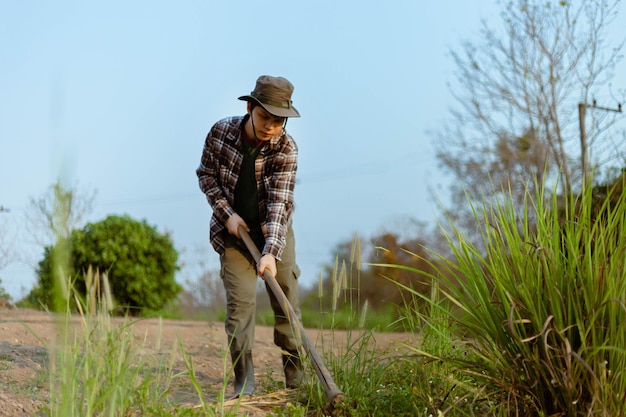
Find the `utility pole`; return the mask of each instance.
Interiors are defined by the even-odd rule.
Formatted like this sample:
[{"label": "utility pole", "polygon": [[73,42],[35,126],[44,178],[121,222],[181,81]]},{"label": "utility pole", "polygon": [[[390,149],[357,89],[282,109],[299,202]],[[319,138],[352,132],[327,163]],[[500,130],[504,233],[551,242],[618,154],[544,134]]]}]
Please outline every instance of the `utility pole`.
[{"label": "utility pole", "polygon": [[586,108],[589,108],[612,112],[622,113],[622,106],[619,102],[617,109],[613,109],[605,107],[597,106],[595,98],[591,105],[584,103],[578,103],[580,133],[581,149],[581,162],[583,174],[583,189],[589,180],[589,168],[585,123]]}]

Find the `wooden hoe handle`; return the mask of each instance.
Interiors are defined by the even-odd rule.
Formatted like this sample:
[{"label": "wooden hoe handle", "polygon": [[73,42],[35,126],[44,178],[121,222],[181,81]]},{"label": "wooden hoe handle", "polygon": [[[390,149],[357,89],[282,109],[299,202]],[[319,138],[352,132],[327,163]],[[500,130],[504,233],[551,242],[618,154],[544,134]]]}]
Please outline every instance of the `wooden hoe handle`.
[{"label": "wooden hoe handle", "polygon": [[[298,329],[300,338],[303,346],[313,366],[317,376],[325,391],[329,402],[328,406],[334,407],[340,402],[344,394],[341,390],[339,390],[328,370],[323,363],[322,359],[315,349],[313,344],[306,333],[304,328],[300,320],[280,286],[271,272],[266,269],[264,276],[265,281],[276,298],[283,311],[291,323],[292,328]],[[249,235],[241,225],[238,231],[247,248],[257,264],[261,258],[261,254]]]}]

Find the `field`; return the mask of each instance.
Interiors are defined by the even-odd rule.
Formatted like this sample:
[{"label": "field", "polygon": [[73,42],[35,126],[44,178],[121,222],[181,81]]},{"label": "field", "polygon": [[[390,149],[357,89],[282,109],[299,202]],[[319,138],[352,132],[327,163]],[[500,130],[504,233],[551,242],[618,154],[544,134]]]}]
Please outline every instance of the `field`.
[{"label": "field", "polygon": [[[192,358],[196,377],[202,389],[205,402],[216,401],[221,390],[230,361],[224,361],[225,337],[222,323],[195,321],[142,319],[132,323],[134,343],[142,349],[143,361],[154,360],[154,369],[162,369],[160,362],[165,358],[171,361],[172,372],[181,374],[170,388],[169,398],[174,406],[192,408],[200,405],[198,395],[190,381],[179,343],[187,354]],[[47,313],[33,310],[13,309],[2,309],[0,313],[0,416],[28,416],[37,415],[39,409],[49,401],[49,348],[55,346],[58,335],[58,328],[55,317]],[[257,393],[266,397],[273,392],[273,399],[264,401],[269,409],[259,406],[239,406],[250,416],[263,416],[274,407],[281,407],[281,402],[294,396],[281,388],[282,378],[280,353],[273,343],[273,331],[271,327],[257,326],[253,355],[257,380]],[[345,344],[347,333],[342,331],[324,332],[317,330],[307,330],[309,338],[317,344],[320,352],[328,345],[340,350]],[[372,349],[386,350],[410,336],[397,333],[377,333],[373,339]],[[76,328],[80,328],[80,316],[71,319]],[[228,385],[226,392],[227,397],[232,391],[232,385]],[[120,325],[123,319],[117,318],[112,321]],[[253,396],[248,402],[255,405]]]}]

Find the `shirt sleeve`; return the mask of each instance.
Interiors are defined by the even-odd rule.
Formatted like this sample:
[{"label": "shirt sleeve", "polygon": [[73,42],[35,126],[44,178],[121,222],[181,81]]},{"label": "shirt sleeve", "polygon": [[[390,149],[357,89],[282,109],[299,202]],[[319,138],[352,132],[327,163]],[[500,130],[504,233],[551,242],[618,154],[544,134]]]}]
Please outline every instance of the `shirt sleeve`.
[{"label": "shirt sleeve", "polygon": [[220,157],[223,146],[223,137],[226,133],[222,124],[216,123],[209,132],[206,138],[199,167],[196,170],[200,188],[205,195],[209,203],[213,210],[213,214],[222,225],[225,225],[227,219],[235,213],[222,186],[218,177],[220,170]]},{"label": "shirt sleeve", "polygon": [[279,155],[275,158],[273,165],[273,170],[268,189],[267,216],[266,229],[267,227],[266,243],[262,254],[271,254],[280,260],[284,248],[286,244],[286,236],[292,217],[294,209],[294,191],[296,180],[298,149],[293,140],[289,139],[288,144]]}]

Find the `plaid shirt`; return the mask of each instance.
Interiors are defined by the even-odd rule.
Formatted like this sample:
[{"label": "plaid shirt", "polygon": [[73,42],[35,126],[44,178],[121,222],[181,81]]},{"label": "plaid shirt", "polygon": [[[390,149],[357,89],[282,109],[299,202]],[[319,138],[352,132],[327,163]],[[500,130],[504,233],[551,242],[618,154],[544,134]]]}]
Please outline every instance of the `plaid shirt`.
[{"label": "plaid shirt", "polygon": [[[271,254],[280,260],[282,252],[285,246],[287,231],[290,225],[294,208],[294,188],[296,180],[298,146],[284,129],[282,134],[265,143],[255,162],[255,171],[259,200],[259,213],[262,228],[265,234],[265,245],[261,254]],[[210,226],[210,240],[213,247],[220,255],[224,253],[225,243],[223,234],[227,219],[234,214],[235,189],[243,159],[242,150],[242,129],[248,115],[227,118],[219,121],[213,126],[206,138],[200,164],[196,171],[200,186],[213,210]]]}]

